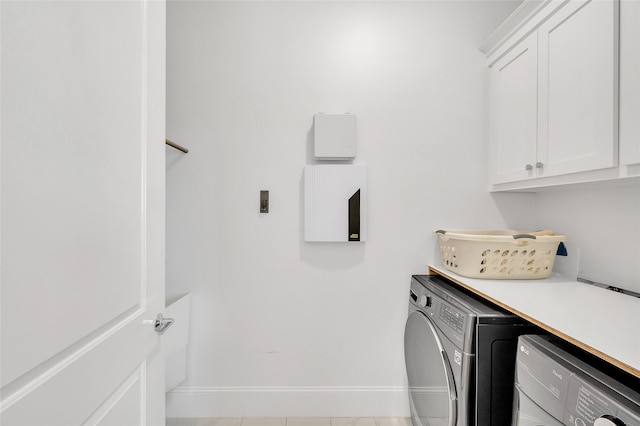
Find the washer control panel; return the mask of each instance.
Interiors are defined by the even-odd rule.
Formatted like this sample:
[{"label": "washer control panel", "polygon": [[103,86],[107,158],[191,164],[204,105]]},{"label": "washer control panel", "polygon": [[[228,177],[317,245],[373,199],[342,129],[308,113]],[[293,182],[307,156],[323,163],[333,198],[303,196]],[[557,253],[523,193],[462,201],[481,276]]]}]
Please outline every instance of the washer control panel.
[{"label": "washer control panel", "polygon": [[462,351],[469,352],[473,350],[471,347],[474,343],[473,339],[465,337],[471,335],[475,326],[474,315],[455,303],[460,301],[438,287],[431,288],[426,286],[417,279],[413,279],[411,283],[410,292],[410,310],[417,308],[430,319],[435,327],[452,343]]},{"label": "washer control panel", "polygon": [[442,323],[448,326],[454,330],[458,334],[462,333],[465,318],[464,314],[447,304],[443,303],[440,306],[439,319]]}]

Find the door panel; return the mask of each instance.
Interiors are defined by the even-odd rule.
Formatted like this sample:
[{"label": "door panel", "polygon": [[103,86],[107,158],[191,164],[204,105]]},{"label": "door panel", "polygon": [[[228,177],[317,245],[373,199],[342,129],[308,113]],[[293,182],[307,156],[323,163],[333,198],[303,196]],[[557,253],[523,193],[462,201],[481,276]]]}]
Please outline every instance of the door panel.
[{"label": "door panel", "polygon": [[622,0],[620,4],[620,126],[620,155],[621,165],[640,164],[640,2],[633,0]]},{"label": "door panel", "polygon": [[33,2],[4,0],[0,5],[2,56],[2,116],[1,177],[2,201],[1,402],[0,422],[4,425],[108,424],[113,419],[128,419],[119,424],[143,424],[164,409],[162,394],[151,390],[147,384],[161,382],[156,362],[162,362],[160,339],[145,321],[164,310],[164,3],[156,1]]},{"label": "door panel", "polygon": [[[8,99],[3,118],[3,220],[8,226],[3,227],[3,316],[12,319],[2,327],[3,346],[12,348],[10,353],[3,353],[2,378],[3,386],[124,313],[141,305],[142,214],[140,201],[143,189],[140,174],[143,148],[141,111],[144,100],[142,80],[142,9],[139,3],[124,2],[119,8],[104,2],[86,4],[79,2],[2,2],[3,51],[2,84],[3,100]],[[82,306],[70,313],[60,309],[71,297],[82,301]],[[103,53],[124,50],[128,53],[116,63],[112,56]],[[120,37],[104,37],[114,26],[120,28]],[[84,37],[76,37],[81,30]]]},{"label": "door panel", "polygon": [[537,102],[537,38],[534,32],[495,64],[490,69],[491,111],[491,126],[492,156],[495,162],[492,167],[493,172],[492,183],[502,183],[525,179],[532,176],[532,171],[527,170],[527,164],[532,165],[536,162]]},{"label": "door panel", "polygon": [[538,176],[556,175],[617,166],[618,94],[618,1],[576,0],[567,4],[539,28],[539,56],[540,72],[538,150]]},{"label": "door panel", "polygon": [[146,365],[143,364],[129,377],[125,381],[94,414],[85,424],[90,425],[126,425],[128,421],[133,424],[142,424],[141,412],[140,407],[144,402],[140,400],[143,394],[144,378],[146,371]]}]

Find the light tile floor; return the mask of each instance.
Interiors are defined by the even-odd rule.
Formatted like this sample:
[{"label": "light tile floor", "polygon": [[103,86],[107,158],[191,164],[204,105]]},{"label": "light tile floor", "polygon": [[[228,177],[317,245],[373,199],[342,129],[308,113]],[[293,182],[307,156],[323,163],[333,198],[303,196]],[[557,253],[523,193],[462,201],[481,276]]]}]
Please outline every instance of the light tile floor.
[{"label": "light tile floor", "polygon": [[293,417],[285,418],[260,418],[249,417],[245,418],[166,418],[166,426],[412,426],[410,418],[317,418],[313,417],[297,418]]}]

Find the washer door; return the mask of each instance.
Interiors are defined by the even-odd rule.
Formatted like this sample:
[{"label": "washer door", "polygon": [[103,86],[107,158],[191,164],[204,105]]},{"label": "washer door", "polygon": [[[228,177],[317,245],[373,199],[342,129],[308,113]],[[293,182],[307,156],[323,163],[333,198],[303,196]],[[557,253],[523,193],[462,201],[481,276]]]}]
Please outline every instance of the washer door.
[{"label": "washer door", "polygon": [[449,360],[434,326],[429,318],[420,312],[414,311],[409,316],[406,323],[404,340],[405,356],[409,387],[410,402],[414,426],[430,426],[441,425],[455,426],[457,417],[457,398],[454,380]]}]

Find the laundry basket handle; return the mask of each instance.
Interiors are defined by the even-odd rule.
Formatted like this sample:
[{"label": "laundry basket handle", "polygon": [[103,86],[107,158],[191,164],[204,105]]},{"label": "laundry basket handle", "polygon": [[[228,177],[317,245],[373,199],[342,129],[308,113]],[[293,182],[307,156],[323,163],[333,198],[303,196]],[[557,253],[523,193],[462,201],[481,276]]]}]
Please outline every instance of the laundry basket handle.
[{"label": "laundry basket handle", "polygon": [[532,239],[536,239],[536,237],[535,235],[527,234],[516,234],[512,236],[514,240],[515,239],[520,239],[525,238]]}]

